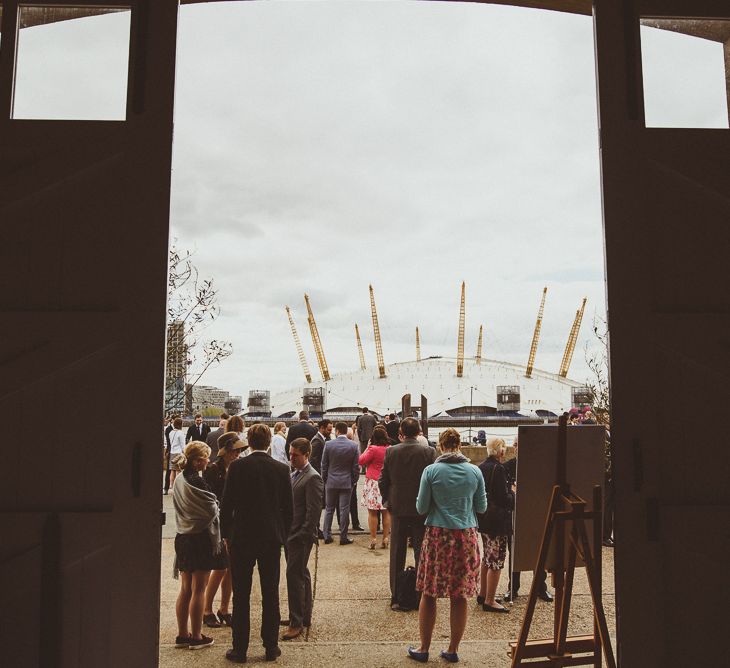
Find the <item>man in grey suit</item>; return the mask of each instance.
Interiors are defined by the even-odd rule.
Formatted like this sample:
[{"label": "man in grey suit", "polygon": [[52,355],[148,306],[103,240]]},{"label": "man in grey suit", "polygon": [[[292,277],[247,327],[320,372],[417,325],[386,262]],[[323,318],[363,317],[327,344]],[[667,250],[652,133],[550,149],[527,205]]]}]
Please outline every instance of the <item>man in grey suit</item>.
[{"label": "man in grey suit", "polygon": [[286,572],[289,608],[289,624],[281,640],[291,640],[300,636],[304,627],[311,626],[312,604],[312,589],[308,561],[312,547],[317,541],[318,524],[321,511],[323,491],[323,480],[308,460],[311,450],[310,442],[305,438],[298,438],[290,443],[290,460],[292,467],[293,518],[286,551],[287,565]]},{"label": "man in grey suit", "polygon": [[417,419],[407,418],[400,423],[399,444],[387,448],[384,462],[379,481],[379,487],[384,503],[391,513],[390,571],[391,609],[398,611],[396,585],[397,576],[405,567],[408,537],[411,537],[416,568],[419,562],[421,545],[425,531],[423,516],[419,516],[416,510],[416,500],[423,470],[435,461],[436,453],[434,448],[420,444],[417,437],[421,429]]},{"label": "man in grey suit", "polygon": [[335,425],[336,438],[326,443],[322,458],[322,477],[325,485],[326,501],[326,506],[323,531],[326,545],[333,542],[331,533],[333,517],[336,505],[340,510],[340,545],[348,545],[354,541],[348,537],[350,501],[353,487],[356,486],[359,476],[359,468],[358,464],[359,454],[357,443],[347,438],[348,424],[339,421]]}]

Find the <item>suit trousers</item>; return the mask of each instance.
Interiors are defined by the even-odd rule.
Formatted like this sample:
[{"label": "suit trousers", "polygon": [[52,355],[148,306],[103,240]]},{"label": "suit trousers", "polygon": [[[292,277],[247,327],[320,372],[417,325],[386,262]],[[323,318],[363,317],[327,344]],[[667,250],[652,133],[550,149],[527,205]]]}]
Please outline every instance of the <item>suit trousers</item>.
[{"label": "suit trousers", "polygon": [[[358,510],[359,502],[357,494],[357,486],[353,486],[350,503],[350,508],[351,526],[355,527],[359,527],[360,523],[359,519]],[[338,524],[341,524],[340,506],[336,506],[336,512]]]},{"label": "suit trousers", "polygon": [[325,512],[323,533],[326,539],[331,537],[332,524],[336,505],[339,509],[340,539],[347,538],[349,523],[349,513],[352,490],[352,488],[338,489],[332,489],[328,488],[325,490],[326,500],[326,508]]},{"label": "suit trousers", "polygon": [[390,577],[391,603],[396,602],[396,583],[398,575],[404,570],[407,555],[408,537],[410,536],[412,542],[416,569],[418,568],[422,543],[425,532],[424,517],[418,516],[398,516],[391,514],[390,563]]},{"label": "suit trousers", "polygon": [[[515,597],[517,595],[520,587],[520,571],[511,571],[513,562],[513,538],[512,534],[507,536],[509,556],[510,579],[507,586],[507,591],[512,593]],[[538,584],[539,586],[538,593],[545,593],[547,590],[547,572],[543,570],[542,573],[537,575]]]},{"label": "suit trousers", "polygon": [[254,564],[258,566],[260,584],[262,596],[262,610],[261,637],[265,648],[273,648],[277,646],[280,617],[279,598],[280,558],[281,546],[275,542],[265,543],[252,543],[232,544],[230,554],[230,567],[232,576],[233,596],[233,620],[232,633],[233,649],[244,656],[248,650],[250,631],[250,599]]},{"label": "suit trousers", "polygon": [[308,567],[308,562],[313,545],[310,541],[303,541],[298,539],[287,542],[287,562],[286,573],[289,611],[290,627],[297,628],[311,625],[312,607],[312,597],[311,576]]}]

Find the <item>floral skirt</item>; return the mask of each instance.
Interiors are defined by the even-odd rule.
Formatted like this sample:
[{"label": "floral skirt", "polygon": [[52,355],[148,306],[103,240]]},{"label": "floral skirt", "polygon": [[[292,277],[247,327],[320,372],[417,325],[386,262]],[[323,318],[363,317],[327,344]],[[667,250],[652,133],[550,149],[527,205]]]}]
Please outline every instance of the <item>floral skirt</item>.
[{"label": "floral skirt", "polygon": [[378,481],[374,479],[366,478],[363,490],[362,505],[369,510],[383,510],[384,508],[379,488]]},{"label": "floral skirt", "polygon": [[416,589],[429,596],[437,598],[454,597],[472,598],[477,595],[480,572],[479,536],[477,528],[455,529],[427,526],[421,549],[416,582]]},{"label": "floral skirt", "polygon": [[482,533],[483,551],[484,551],[483,564],[486,568],[494,570],[502,570],[506,559],[507,543],[507,536],[503,535],[491,536],[490,534]]}]

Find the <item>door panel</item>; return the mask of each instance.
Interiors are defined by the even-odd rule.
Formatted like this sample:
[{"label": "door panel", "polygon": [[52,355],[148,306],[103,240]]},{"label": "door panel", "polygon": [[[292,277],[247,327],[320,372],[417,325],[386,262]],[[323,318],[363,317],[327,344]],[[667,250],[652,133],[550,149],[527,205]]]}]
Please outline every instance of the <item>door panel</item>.
[{"label": "door panel", "polygon": [[[12,415],[18,437],[11,447],[21,461],[0,491],[1,550],[13,567],[4,571],[3,592],[24,611],[22,620],[0,625],[0,633],[21,637],[12,666],[155,666],[158,658],[161,458],[161,415],[164,387],[165,310],[177,1],[169,0],[133,0],[122,5],[132,6],[127,121],[11,121],[15,3],[4,0],[2,45],[0,51],[0,214],[4,235],[0,256],[1,293],[0,368],[4,413]],[[47,577],[43,556],[58,568],[57,591]],[[55,626],[38,620],[56,621],[61,634],[38,639]],[[58,610],[43,601],[58,600]],[[3,616],[16,608],[4,605]],[[73,6],[96,4],[79,0]],[[46,0],[43,5],[64,4]]]}]

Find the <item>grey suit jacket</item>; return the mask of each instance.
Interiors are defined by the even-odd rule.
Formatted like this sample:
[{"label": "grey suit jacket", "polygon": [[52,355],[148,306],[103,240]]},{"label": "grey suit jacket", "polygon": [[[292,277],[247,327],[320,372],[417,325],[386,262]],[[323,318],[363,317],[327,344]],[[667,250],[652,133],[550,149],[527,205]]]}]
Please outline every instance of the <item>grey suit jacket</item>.
[{"label": "grey suit jacket", "polygon": [[391,513],[397,516],[417,516],[416,503],[422,472],[429,465],[433,463],[436,457],[436,449],[422,445],[415,439],[408,439],[398,444],[387,448],[383,466],[379,480],[379,488],[383,499]]},{"label": "grey suit jacket", "polygon": [[317,533],[323,501],[323,482],[321,477],[310,463],[292,484],[293,504],[293,518],[288,541],[299,541],[313,543],[317,541]]},{"label": "grey suit jacket", "polygon": [[358,463],[359,453],[358,445],[344,436],[338,436],[337,438],[326,443],[322,458],[322,476],[326,489],[350,489],[356,484],[359,477],[359,467]]}]

